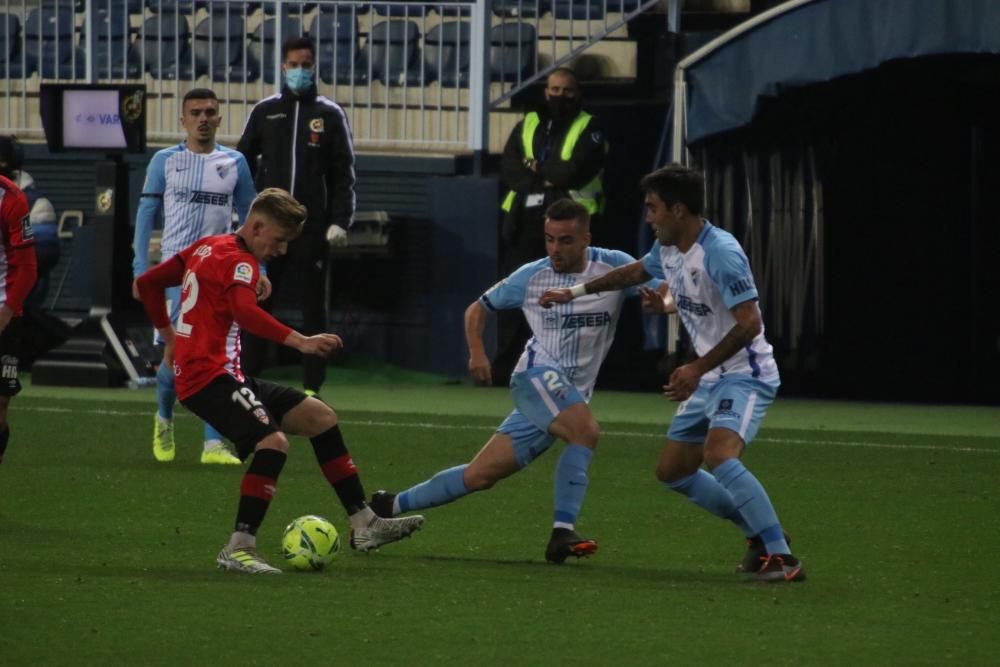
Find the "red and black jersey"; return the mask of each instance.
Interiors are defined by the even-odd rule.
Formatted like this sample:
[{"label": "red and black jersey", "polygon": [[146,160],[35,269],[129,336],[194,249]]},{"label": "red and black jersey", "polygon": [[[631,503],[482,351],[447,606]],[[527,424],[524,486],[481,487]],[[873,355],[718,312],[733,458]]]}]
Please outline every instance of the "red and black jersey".
[{"label": "red and black jersey", "polygon": [[33,247],[34,243],[29,217],[28,197],[10,180],[0,175],[0,307],[6,305],[17,315],[21,315],[24,300],[32,288],[37,277],[36,259]]},{"label": "red and black jersey", "polygon": [[175,325],[176,341],[174,352],[175,387],[178,397],[183,400],[201,389],[217,376],[227,372],[241,382],[244,378],[240,365],[240,336],[241,324],[255,334],[281,343],[292,330],[275,320],[256,305],[256,287],[260,276],[258,263],[237,234],[205,237],[139,278],[138,286],[147,314],[159,329],[170,325],[166,313],[163,288],[181,284],[180,311]]}]

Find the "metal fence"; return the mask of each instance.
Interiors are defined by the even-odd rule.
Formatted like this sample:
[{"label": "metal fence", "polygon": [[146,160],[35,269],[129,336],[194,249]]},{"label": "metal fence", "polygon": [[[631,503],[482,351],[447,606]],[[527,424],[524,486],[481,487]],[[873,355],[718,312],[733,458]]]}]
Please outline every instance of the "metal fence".
[{"label": "metal fence", "polygon": [[290,36],[307,36],[315,43],[318,92],[345,107],[359,148],[457,152],[487,147],[490,109],[503,106],[515,92],[577,56],[590,45],[622,28],[630,18],[658,3],[654,0],[477,0],[473,2],[387,2],[203,0],[0,0],[0,127],[28,138],[42,138],[37,99],[40,82],[146,82],[148,94],[148,139],[155,144],[180,139],[179,102],[190,88],[211,87],[223,101],[222,141],[234,143],[253,104],[281,89],[280,46]]}]

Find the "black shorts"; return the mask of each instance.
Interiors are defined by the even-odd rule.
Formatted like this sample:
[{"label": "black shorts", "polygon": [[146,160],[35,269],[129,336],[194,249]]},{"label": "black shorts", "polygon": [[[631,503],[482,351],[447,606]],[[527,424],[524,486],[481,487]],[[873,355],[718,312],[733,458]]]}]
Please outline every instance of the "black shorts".
[{"label": "black shorts", "polygon": [[11,397],[17,395],[22,389],[18,374],[21,350],[22,326],[22,318],[14,317],[0,335],[0,396],[6,396]]},{"label": "black shorts", "polygon": [[268,436],[281,430],[280,424],[289,411],[308,397],[299,390],[272,383],[247,377],[242,383],[227,373],[215,378],[201,390],[181,401],[183,405],[234,443],[239,458],[244,461],[252,454],[257,444]]}]

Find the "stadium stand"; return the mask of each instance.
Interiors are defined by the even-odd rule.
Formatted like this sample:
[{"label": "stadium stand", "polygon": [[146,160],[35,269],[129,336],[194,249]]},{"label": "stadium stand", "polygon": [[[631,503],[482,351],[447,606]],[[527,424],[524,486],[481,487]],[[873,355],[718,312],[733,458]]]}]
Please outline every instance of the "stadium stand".
[{"label": "stadium stand", "polygon": [[471,27],[469,21],[445,21],[431,28],[424,36],[424,47],[425,69],[429,78],[436,79],[443,87],[467,87],[469,83],[470,49]]},{"label": "stadium stand", "polygon": [[389,19],[375,24],[370,32],[366,55],[371,64],[372,78],[389,86],[415,86],[431,82],[422,78],[423,69],[419,44],[420,32],[416,22],[406,19]]},{"label": "stadium stand", "polygon": [[[93,15],[94,37],[91,46],[92,59],[97,77],[103,79],[138,79],[142,73],[141,68],[142,54],[131,40],[131,30],[128,9],[123,3],[105,5],[101,5]],[[86,37],[86,22],[81,27],[81,42]]]},{"label": "stadium stand", "polygon": [[42,78],[55,78],[64,79],[83,78],[85,71],[85,54],[75,41],[75,14],[69,5],[61,6],[44,6],[33,9],[26,20],[24,26],[26,57],[26,75],[38,72]]},{"label": "stadium stand", "polygon": [[22,64],[23,56],[21,48],[21,22],[16,14],[0,13],[0,76],[11,79],[24,77],[24,68]]},{"label": "stadium stand", "polygon": [[148,17],[143,24],[140,34],[144,60],[147,72],[157,79],[170,81],[191,79],[195,74],[195,61],[190,42],[191,33],[187,18],[178,12],[170,14],[158,14]]},{"label": "stadium stand", "polygon": [[347,13],[328,13],[320,12],[313,19],[307,34],[316,41],[319,79],[325,83],[345,85],[367,83],[368,77],[367,61],[360,47],[360,31],[357,17]]},{"label": "stadium stand", "polygon": [[255,60],[248,49],[244,22],[242,16],[231,14],[227,16],[210,16],[204,19],[196,26],[193,37],[193,46],[196,70],[208,73],[213,82],[254,82],[260,77],[260,65]]},{"label": "stadium stand", "polygon": [[[265,18],[250,35],[249,48],[249,55],[253,61],[260,63],[263,79],[266,83],[273,84],[276,79],[276,72],[275,67],[277,18]],[[281,20],[281,41],[297,36],[304,35],[302,23],[299,18],[292,16],[284,16]]]}]

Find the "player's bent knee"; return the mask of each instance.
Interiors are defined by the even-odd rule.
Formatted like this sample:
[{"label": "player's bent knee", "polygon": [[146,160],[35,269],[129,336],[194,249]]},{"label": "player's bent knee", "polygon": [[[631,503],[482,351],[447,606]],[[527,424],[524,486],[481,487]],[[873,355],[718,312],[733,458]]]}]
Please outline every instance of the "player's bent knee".
[{"label": "player's bent knee", "polygon": [[467,468],[463,477],[463,482],[470,492],[476,492],[486,490],[492,488],[498,480],[498,478],[486,471],[469,471]]},{"label": "player's bent knee", "polygon": [[284,434],[280,432],[276,432],[269,435],[262,440],[256,445],[255,450],[256,451],[263,449],[272,449],[287,453],[289,449],[289,443]]}]

